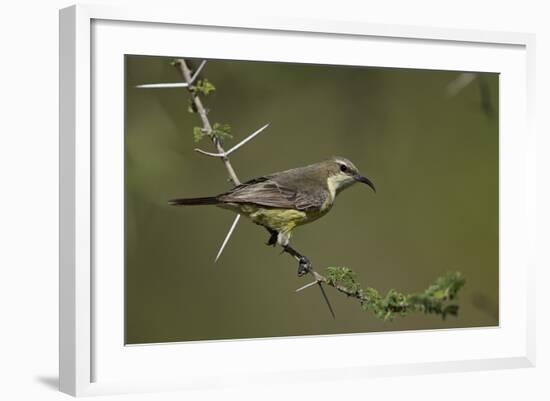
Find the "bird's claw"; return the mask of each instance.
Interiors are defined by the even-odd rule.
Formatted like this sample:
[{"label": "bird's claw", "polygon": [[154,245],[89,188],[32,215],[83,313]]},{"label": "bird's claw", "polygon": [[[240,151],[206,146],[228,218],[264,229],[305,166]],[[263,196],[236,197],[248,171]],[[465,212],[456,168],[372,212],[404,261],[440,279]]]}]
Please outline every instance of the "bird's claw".
[{"label": "bird's claw", "polygon": [[270,246],[274,246],[277,244],[278,234],[277,232],[271,232],[271,233],[270,237],[266,243],[266,245]]},{"label": "bird's claw", "polygon": [[299,257],[298,276],[300,277],[310,272],[311,267],[311,263],[307,257],[303,256]]}]

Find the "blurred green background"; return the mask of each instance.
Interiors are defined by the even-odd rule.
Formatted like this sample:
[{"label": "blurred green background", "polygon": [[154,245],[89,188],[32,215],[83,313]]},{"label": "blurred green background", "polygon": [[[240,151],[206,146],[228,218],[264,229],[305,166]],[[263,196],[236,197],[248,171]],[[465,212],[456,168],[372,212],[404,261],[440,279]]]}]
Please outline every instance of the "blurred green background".
[{"label": "blurred green background", "polygon": [[[338,318],[332,318],[316,287],[297,294],[293,291],[310,280],[296,277],[296,262],[276,249],[265,246],[267,231],[242,219],[220,260],[215,265],[214,257],[235,215],[212,206],[180,208],[167,206],[171,198],[214,195],[230,189],[222,162],[195,153],[192,128],[201,124],[198,115],[187,112],[189,95],[186,89],[136,89],[137,84],[181,81],[178,70],[170,64],[173,58],[126,56],[125,192],[126,196],[126,344],[198,340],[267,337],[498,325],[498,154],[498,75],[482,73],[452,96],[448,87],[469,77],[461,72],[210,60],[201,74],[216,85],[217,90],[204,99],[211,122],[231,123],[235,139],[228,141],[226,149],[267,122],[272,122],[267,131],[230,157],[241,182],[260,175],[317,162],[333,155],[348,157],[377,186],[377,193],[358,185],[340,195],[332,211],[322,219],[296,230],[291,244],[309,257],[319,271],[330,265],[352,267],[364,287],[371,286],[384,293],[391,288],[406,292],[420,292],[447,271],[461,271],[467,282],[459,294],[460,316],[445,319],[416,313],[387,323],[362,310],[357,302],[326,288]],[[212,151],[212,145],[206,138],[197,146]],[[187,60],[195,68],[200,60]]]}]

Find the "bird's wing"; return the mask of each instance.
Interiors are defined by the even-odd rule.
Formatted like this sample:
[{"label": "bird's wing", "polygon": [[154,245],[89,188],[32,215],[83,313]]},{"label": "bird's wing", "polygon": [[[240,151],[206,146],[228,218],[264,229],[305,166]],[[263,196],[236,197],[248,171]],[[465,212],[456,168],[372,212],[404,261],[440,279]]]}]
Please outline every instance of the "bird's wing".
[{"label": "bird's wing", "polygon": [[314,185],[305,185],[301,188],[297,188],[273,177],[267,176],[254,179],[238,186],[226,193],[219,196],[218,199],[224,202],[239,203],[249,203],[268,207],[292,209],[302,210],[306,211],[311,210],[320,210],[330,194],[324,188],[319,188]]}]

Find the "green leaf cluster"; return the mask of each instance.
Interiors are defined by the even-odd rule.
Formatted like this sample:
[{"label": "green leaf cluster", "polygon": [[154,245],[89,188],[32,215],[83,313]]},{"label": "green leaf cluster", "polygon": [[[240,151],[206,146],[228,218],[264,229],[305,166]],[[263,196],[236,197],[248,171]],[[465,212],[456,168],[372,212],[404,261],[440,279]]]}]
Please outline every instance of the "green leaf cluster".
[{"label": "green leaf cluster", "polygon": [[416,294],[404,294],[393,289],[389,290],[385,295],[381,295],[376,289],[369,287],[362,289],[358,281],[355,272],[346,267],[328,267],[326,276],[328,284],[351,297],[358,298],[363,310],[373,312],[376,317],[386,320],[392,320],[396,315],[405,316],[412,312],[421,312],[439,315],[444,319],[449,315],[457,316],[459,307],[455,304],[447,303],[457,298],[458,291],[464,286],[465,280],[460,272],[451,272],[439,278],[429,287],[424,292]]},{"label": "green leaf cluster", "polygon": [[390,289],[384,297],[375,289],[370,287],[363,290],[364,298],[361,302],[362,309],[366,311],[372,311],[375,315],[377,317],[384,320],[393,320],[396,314],[401,316],[405,316],[409,313],[408,296],[393,289]]},{"label": "green leaf cluster", "polygon": [[357,279],[356,273],[352,270],[346,267],[328,267],[326,277],[329,284],[336,287],[339,286],[343,287],[350,292],[349,296],[355,296],[360,295],[361,287]]},{"label": "green leaf cluster", "polygon": [[190,99],[187,109],[189,113],[196,113],[197,109],[194,101],[194,97],[200,94],[207,96],[212,92],[216,90],[215,86],[207,79],[198,80],[197,84],[190,87],[190,90],[193,94],[192,99]]},{"label": "green leaf cluster", "polygon": [[225,124],[217,123],[217,122],[213,124],[211,135],[215,137],[219,140],[222,141],[226,139],[230,139],[233,137],[231,133],[231,127],[229,124]]},{"label": "green leaf cluster", "polygon": [[[231,126],[228,124],[217,123],[216,121],[213,125],[211,130],[207,130],[203,127],[197,126],[193,127],[193,136],[195,143],[199,142],[206,136],[217,139],[218,141],[222,142],[226,139],[230,139],[233,137],[231,133]],[[194,85],[189,88],[192,94],[192,97],[189,102],[187,109],[189,113],[197,113],[197,108],[195,102],[195,98],[200,94],[207,96],[216,90],[214,84],[205,78],[200,80]]]},{"label": "green leaf cluster", "polygon": [[422,293],[418,294],[414,294],[410,296],[410,302],[417,311],[421,311],[425,313],[440,315],[444,319],[449,315],[457,316],[459,308],[457,304],[447,304],[447,302],[456,299],[458,292],[465,285],[465,280],[461,273],[457,272],[453,272],[437,279],[436,282]]},{"label": "green leaf cluster", "polygon": [[214,123],[211,131],[207,131],[207,130],[201,127],[197,126],[193,127],[193,135],[195,143],[199,142],[206,136],[214,137],[218,139],[218,140],[222,142],[226,139],[230,139],[233,137],[231,133],[231,126],[228,124]]},{"label": "green leaf cluster", "polygon": [[192,91],[196,93],[200,93],[206,96],[208,96],[211,92],[215,92],[216,88],[207,78],[200,80],[192,87]]},{"label": "green leaf cluster", "polygon": [[205,131],[202,127],[195,126],[194,128],[193,126],[193,135],[195,143],[197,143],[201,141],[203,137],[207,135]]}]

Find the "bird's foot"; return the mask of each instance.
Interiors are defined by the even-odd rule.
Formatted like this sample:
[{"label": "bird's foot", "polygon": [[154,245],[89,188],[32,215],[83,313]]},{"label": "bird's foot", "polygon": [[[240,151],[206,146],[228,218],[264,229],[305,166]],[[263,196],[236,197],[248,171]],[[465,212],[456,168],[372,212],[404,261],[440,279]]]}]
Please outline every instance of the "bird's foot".
[{"label": "bird's foot", "polygon": [[274,246],[277,244],[278,236],[278,232],[274,231],[272,231],[268,240],[266,243],[266,245],[270,246]]},{"label": "bird's foot", "polygon": [[310,272],[311,267],[311,263],[307,257],[302,255],[299,259],[298,273],[297,271],[297,273],[299,277],[300,277]]}]

